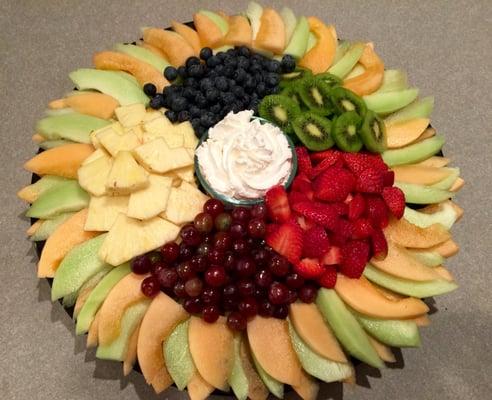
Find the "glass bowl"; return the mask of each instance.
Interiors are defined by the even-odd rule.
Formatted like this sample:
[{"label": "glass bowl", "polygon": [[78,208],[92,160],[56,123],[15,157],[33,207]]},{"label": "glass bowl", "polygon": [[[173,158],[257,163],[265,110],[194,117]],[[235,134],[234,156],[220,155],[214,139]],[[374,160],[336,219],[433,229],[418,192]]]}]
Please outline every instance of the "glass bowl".
[{"label": "glass bowl", "polygon": [[[239,199],[227,196],[214,190],[206,179],[200,168],[197,156],[195,154],[194,159],[195,172],[199,182],[208,195],[221,201],[226,204],[233,206],[252,206],[263,202],[263,198],[251,199]],[[284,134],[287,140],[292,153],[292,169],[284,186],[286,189],[290,186],[297,172],[297,156],[295,150],[295,146],[292,140],[289,136]],[[197,148],[205,141],[208,139],[208,130],[200,139]],[[252,119],[259,120],[262,124],[270,122],[260,117],[252,117]]]}]

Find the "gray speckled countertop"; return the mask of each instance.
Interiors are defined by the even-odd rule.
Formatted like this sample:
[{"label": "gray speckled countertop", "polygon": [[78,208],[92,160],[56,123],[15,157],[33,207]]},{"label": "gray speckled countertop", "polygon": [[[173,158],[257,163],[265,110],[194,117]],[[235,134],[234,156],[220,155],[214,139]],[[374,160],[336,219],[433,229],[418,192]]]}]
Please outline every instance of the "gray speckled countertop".
[{"label": "gray speckled countertop", "polygon": [[[490,195],[492,191],[491,126],[492,7],[490,1],[338,1],[288,0],[274,5],[288,4],[298,13],[317,15],[335,25],[342,38],[372,40],[387,66],[407,69],[412,84],[420,88],[423,95],[434,95],[437,101],[432,123],[448,139],[444,152],[461,170],[467,184],[456,200],[466,209],[465,218],[452,230],[462,251],[447,264],[461,285],[459,291],[437,298],[431,326],[422,330],[422,348],[403,351],[404,366],[377,371],[363,370],[362,385],[343,388],[339,385],[324,385],[320,399],[489,399],[492,386],[489,369],[492,364],[492,329],[491,272],[492,222],[490,210]],[[245,8],[247,1],[123,1],[1,0],[0,5],[0,35],[1,143],[0,240],[0,393],[3,400],[147,399],[186,398],[172,389],[157,398],[136,372],[123,379],[120,364],[95,360],[94,351],[86,352],[84,346],[85,338],[75,338],[73,323],[58,303],[50,304],[48,282],[37,280],[35,274],[36,258],[31,245],[23,236],[29,221],[21,216],[26,206],[15,197],[15,191],[30,181],[30,175],[20,167],[37,150],[30,140],[35,122],[42,114],[49,100],[59,97],[71,88],[67,75],[74,68],[90,65],[93,51],[110,48],[114,42],[131,41],[139,37],[139,26],[167,26],[171,19],[189,20],[194,10],[200,7],[234,12]]]}]

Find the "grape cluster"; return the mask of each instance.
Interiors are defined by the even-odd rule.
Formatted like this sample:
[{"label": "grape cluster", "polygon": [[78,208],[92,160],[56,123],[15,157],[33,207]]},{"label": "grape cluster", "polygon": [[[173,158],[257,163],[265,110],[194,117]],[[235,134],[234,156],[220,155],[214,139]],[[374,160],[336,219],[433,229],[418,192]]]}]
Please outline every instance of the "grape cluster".
[{"label": "grape cluster", "polygon": [[181,302],[186,311],[192,314],[200,314],[206,322],[213,323],[222,315],[227,315],[227,325],[234,330],[245,330],[248,320],[256,315],[285,319],[288,314],[288,305],[298,300],[308,303],[314,301],[317,291],[317,287],[297,274],[290,263],[283,257],[270,248],[263,239],[267,228],[267,209],[262,203],[251,208],[239,207],[227,210],[219,200],[209,199],[192,224],[185,225],[180,232],[181,243],[169,242],[161,247],[160,251],[137,257],[132,262],[132,271],[138,274],[152,273],[142,281],[142,292],[149,297],[154,297],[161,291]]}]

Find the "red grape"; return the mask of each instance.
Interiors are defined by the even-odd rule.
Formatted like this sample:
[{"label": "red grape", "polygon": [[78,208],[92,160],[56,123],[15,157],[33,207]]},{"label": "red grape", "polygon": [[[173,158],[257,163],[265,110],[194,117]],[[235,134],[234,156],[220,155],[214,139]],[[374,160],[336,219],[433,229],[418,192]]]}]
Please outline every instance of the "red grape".
[{"label": "red grape", "polygon": [[248,233],[251,237],[256,238],[263,238],[266,232],[266,225],[264,221],[259,219],[252,219],[248,224]]},{"label": "red grape", "polygon": [[193,278],[196,274],[194,270],[190,261],[184,261],[178,265],[176,269],[177,273],[181,279],[186,280]]},{"label": "red grape", "polygon": [[175,269],[165,268],[164,267],[156,276],[157,279],[161,288],[173,288],[174,286],[178,280],[178,274]]},{"label": "red grape", "polygon": [[214,237],[214,239],[213,244],[214,248],[225,251],[230,249],[232,245],[232,241],[231,236],[229,233],[225,232],[217,232]]},{"label": "red grape", "polygon": [[161,261],[162,261],[162,257],[161,257],[160,253],[156,252],[152,252],[148,254],[147,255],[152,265],[157,263]]},{"label": "red grape", "polygon": [[292,289],[298,289],[303,286],[305,281],[303,277],[297,273],[291,273],[285,278],[285,282],[288,287]]},{"label": "red grape", "polygon": [[202,238],[198,230],[192,225],[187,225],[182,228],[180,232],[180,236],[185,244],[189,246],[195,247],[197,246],[202,242]]},{"label": "red grape", "polygon": [[288,290],[286,286],[281,283],[277,282],[275,282],[271,284],[269,289],[268,296],[270,302],[275,305],[284,304],[287,300],[288,294]]},{"label": "red grape", "polygon": [[204,212],[210,214],[214,218],[218,215],[224,211],[224,207],[223,203],[216,199],[210,199],[205,202],[203,209]]},{"label": "red grape", "polygon": [[163,261],[156,263],[151,266],[151,273],[155,276],[156,276],[160,273],[159,272],[168,267]]},{"label": "red grape", "polygon": [[259,314],[260,315],[264,317],[270,317],[273,315],[275,308],[271,303],[267,301],[262,301],[264,302],[260,303],[258,312]]},{"label": "red grape", "polygon": [[174,242],[169,242],[161,247],[160,251],[164,261],[168,263],[172,263],[172,262],[176,261],[180,253],[180,249],[178,244]]},{"label": "red grape", "polygon": [[187,296],[185,289],[185,286],[183,282],[177,282],[174,286],[173,291],[177,298],[180,299],[186,298]]},{"label": "red grape", "polygon": [[203,255],[198,255],[198,254],[191,257],[190,262],[195,272],[202,272],[206,270],[208,266],[207,258]]},{"label": "red grape", "polygon": [[258,305],[255,299],[251,297],[249,297],[241,300],[238,306],[238,309],[246,318],[250,318],[255,316],[258,312]]},{"label": "red grape", "polygon": [[239,255],[243,255],[248,253],[249,249],[249,247],[245,239],[237,239],[233,242],[233,246],[232,247],[235,254]]},{"label": "red grape", "polygon": [[192,314],[199,314],[202,310],[203,306],[199,297],[193,297],[195,298],[190,298],[185,300],[183,304],[184,309],[189,313]]},{"label": "red grape", "polygon": [[236,207],[232,210],[231,215],[233,220],[239,222],[247,222],[250,217],[250,210],[245,207],[240,206]]},{"label": "red grape", "polygon": [[211,249],[211,245],[212,244],[203,242],[197,248],[196,252],[197,254],[207,256]]},{"label": "red grape", "polygon": [[227,252],[225,255],[224,259],[223,264],[224,267],[227,272],[231,272],[234,269],[236,261],[232,252]]},{"label": "red grape", "polygon": [[252,218],[265,219],[267,215],[267,209],[265,205],[261,203],[253,206],[250,213]]},{"label": "red grape", "polygon": [[267,270],[262,270],[258,271],[255,277],[255,281],[257,285],[264,288],[269,287],[273,280],[272,274]]},{"label": "red grape", "polygon": [[270,253],[263,248],[259,248],[253,252],[253,258],[257,265],[261,265],[262,266],[266,264],[270,259]]},{"label": "red grape", "polygon": [[219,231],[228,231],[230,228],[232,221],[231,215],[227,213],[222,213],[215,217],[214,225],[215,223],[215,228]]},{"label": "red grape", "polygon": [[247,320],[240,312],[234,311],[228,315],[227,319],[227,323],[228,327],[232,330],[239,331],[241,331],[245,329],[247,325]]},{"label": "red grape", "polygon": [[216,248],[213,248],[208,254],[207,256],[208,260],[211,264],[221,265],[223,263],[225,256],[224,251]]},{"label": "red grape", "polygon": [[223,295],[226,300],[236,300],[239,294],[238,287],[233,284],[228,284],[230,285],[226,285],[223,289]]},{"label": "red grape", "polygon": [[308,284],[307,284],[300,289],[298,293],[299,298],[302,302],[306,303],[310,303],[314,302],[315,299],[317,294],[317,289],[314,285]]},{"label": "red grape", "polygon": [[210,323],[214,323],[219,318],[220,314],[219,309],[217,306],[213,305],[203,307],[202,316],[204,321]]},{"label": "red grape", "polygon": [[283,319],[287,318],[289,310],[288,306],[284,304],[283,304],[275,307],[275,309],[273,313],[273,316],[278,319]]},{"label": "red grape", "polygon": [[151,262],[148,256],[146,255],[136,256],[132,261],[131,265],[132,271],[136,274],[141,274],[139,275],[145,274],[149,272],[151,268]]},{"label": "red grape", "polygon": [[188,246],[183,241],[179,246],[179,259],[182,261],[187,260],[192,257],[193,251],[192,247]]},{"label": "red grape", "polygon": [[232,223],[229,231],[231,235],[234,239],[242,238],[247,234],[246,229],[243,224],[237,222],[233,222],[235,223]]},{"label": "red grape", "polygon": [[207,305],[218,304],[220,300],[221,295],[219,289],[211,287],[206,287],[203,291],[201,296],[202,300],[203,303]]},{"label": "red grape", "polygon": [[253,260],[249,257],[245,257],[240,259],[236,262],[235,270],[236,268],[236,273],[241,277],[248,277],[254,275],[256,271],[256,266]]},{"label": "red grape", "polygon": [[144,279],[141,284],[141,290],[144,295],[150,298],[155,297],[160,291],[159,283],[158,282],[156,278],[152,276],[149,276]]},{"label": "red grape", "polygon": [[213,222],[213,218],[211,214],[205,213],[198,213],[194,220],[194,225],[198,231],[202,233],[206,233],[210,232],[213,228],[214,223]]},{"label": "red grape", "polygon": [[198,297],[202,293],[203,285],[202,280],[199,278],[193,278],[186,281],[185,286],[185,290],[188,296],[193,297]]},{"label": "red grape", "polygon": [[246,297],[253,296],[255,292],[255,286],[253,282],[251,280],[247,280],[243,279],[244,280],[240,280],[237,284],[238,290],[240,294],[242,297]]},{"label": "red grape", "polygon": [[279,277],[283,277],[289,273],[290,267],[288,261],[283,257],[279,255],[274,255],[271,259],[269,263],[269,268],[271,272],[275,275]]},{"label": "red grape", "polygon": [[208,285],[214,287],[219,287],[224,285],[227,279],[227,276],[225,271],[223,267],[219,266],[211,266],[205,273],[205,280]]}]

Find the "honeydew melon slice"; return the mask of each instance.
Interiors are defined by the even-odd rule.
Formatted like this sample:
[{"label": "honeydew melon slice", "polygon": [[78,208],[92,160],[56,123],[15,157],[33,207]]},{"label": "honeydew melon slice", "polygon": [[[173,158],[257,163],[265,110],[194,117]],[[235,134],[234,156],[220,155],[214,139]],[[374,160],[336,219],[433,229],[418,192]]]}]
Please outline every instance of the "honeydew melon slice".
[{"label": "honeydew melon slice", "polygon": [[364,271],[364,276],[371,281],[375,282],[379,285],[401,294],[418,298],[423,298],[448,293],[456,289],[458,286],[455,282],[451,282],[443,279],[423,282],[412,281],[395,277],[381,271],[369,264],[368,264]]},{"label": "honeydew melon slice", "polygon": [[353,78],[362,74],[365,72],[365,68],[360,64],[358,62],[345,78],[347,80]]},{"label": "honeydew melon slice", "polygon": [[283,7],[280,12],[280,15],[283,21],[285,29],[285,43],[287,44],[291,38],[297,24],[297,18],[291,8],[287,7]]},{"label": "honeydew melon slice", "polygon": [[297,59],[300,59],[305,53],[307,48],[309,33],[309,24],[307,20],[303,15],[298,20],[289,42],[284,50],[283,54],[288,54],[292,56]]},{"label": "honeydew melon slice", "polygon": [[379,114],[386,114],[394,112],[397,110],[401,109],[409,104],[417,98],[419,90],[414,88],[397,91],[393,91],[379,92],[364,96],[363,98],[368,108]]},{"label": "honeydew melon slice", "polygon": [[60,139],[56,140],[49,140],[39,143],[39,147],[44,150],[48,150],[53,148],[76,143],[76,142],[68,140]]},{"label": "honeydew melon slice", "polygon": [[316,36],[311,32],[309,32],[308,37],[306,49],[306,53],[310,51],[316,44],[317,40]]},{"label": "honeydew melon slice", "polygon": [[422,228],[411,223],[404,219],[397,220],[392,217],[384,232],[387,239],[407,248],[424,249],[439,245],[449,240],[451,237],[450,233],[440,224],[434,224],[426,228]]},{"label": "honeydew melon slice", "polygon": [[261,22],[261,18],[263,11],[263,7],[255,1],[249,2],[245,13],[249,20],[251,25],[252,33],[252,39],[254,40],[258,33],[260,26]]},{"label": "honeydew melon slice", "polygon": [[53,188],[61,185],[70,180],[67,178],[51,175],[45,175],[36,182],[21,189],[17,194],[19,198],[28,202],[33,203],[37,199],[44,193]]},{"label": "honeydew melon slice", "polygon": [[348,41],[344,40],[339,40],[337,44],[337,46],[332,64],[334,65],[345,55],[352,45],[352,43]]},{"label": "honeydew melon slice", "polygon": [[456,210],[450,202],[445,202],[440,205],[440,209],[433,213],[425,213],[406,207],[404,213],[404,218],[411,223],[420,227],[425,228],[436,223],[439,223],[449,230],[458,219],[458,214]]},{"label": "honeydew melon slice", "polygon": [[449,190],[453,185],[458,178],[460,174],[460,169],[458,168],[446,168],[447,171],[449,171],[449,175],[447,177],[440,181],[436,183],[431,185],[433,188],[445,190]]},{"label": "honeydew melon slice", "polygon": [[217,25],[221,32],[224,36],[226,35],[229,28],[229,25],[227,21],[223,17],[216,13],[208,10],[200,10],[197,12],[203,15],[204,15]]},{"label": "honeydew melon slice", "polygon": [[445,258],[436,252],[430,251],[421,251],[410,249],[408,249],[410,255],[415,258],[423,264],[429,267],[436,267],[441,265],[445,262]]},{"label": "honeydew melon slice", "polygon": [[368,336],[370,341],[372,345],[375,349],[381,359],[386,363],[395,363],[396,359],[390,347],[387,346],[373,337],[374,336]]},{"label": "honeydew melon slice", "polygon": [[329,68],[328,72],[342,79],[346,77],[350,71],[354,68],[361,56],[363,52],[365,45],[364,43],[355,43],[348,49],[341,59],[336,62],[333,66]]},{"label": "honeydew melon slice", "polygon": [[404,108],[392,114],[385,118],[385,123],[393,123],[398,121],[401,122],[416,118],[429,118],[433,110],[434,106],[434,97],[430,96],[418,100],[408,105]]},{"label": "honeydew melon slice", "polygon": [[170,66],[169,62],[151,51],[145,48],[131,44],[118,43],[114,47],[116,51],[132,56],[138,59],[151,65],[155,68],[161,72],[163,72],[166,67]]},{"label": "honeydew melon slice", "polygon": [[253,352],[251,354],[256,369],[261,379],[270,392],[276,397],[282,399],[284,398],[284,385],[279,381],[274,378],[266,372],[256,358]]},{"label": "honeydew melon slice", "polygon": [[[67,308],[76,305],[81,296],[83,296],[84,292],[88,292],[97,285],[97,284],[109,271],[108,269],[104,269],[93,276],[84,283],[80,288],[80,289],[62,298],[62,302],[63,306]],[[76,319],[81,306],[80,305],[79,309],[74,309],[73,318]]]},{"label": "honeydew melon slice", "polygon": [[52,219],[46,220],[37,220],[41,223],[38,229],[28,238],[32,241],[42,241],[47,240],[50,235],[64,222],[69,218],[75,214],[70,212],[68,213],[60,214]]},{"label": "honeydew melon slice", "polygon": [[167,339],[163,344],[163,352],[167,369],[174,382],[179,390],[184,390],[196,372],[196,368],[193,361],[189,347],[188,338],[189,319],[177,325]]},{"label": "honeydew melon slice", "polygon": [[434,204],[439,203],[454,197],[455,193],[444,190],[435,188],[431,186],[427,186],[409,183],[399,182],[395,182],[395,186],[401,189],[405,196],[405,201],[409,203],[418,204]]},{"label": "honeydew melon slice", "polygon": [[48,116],[56,116],[70,114],[75,112],[72,108],[66,107],[65,108],[55,109],[48,109],[45,111],[45,115]]},{"label": "honeydew melon slice", "polygon": [[90,143],[90,132],[101,128],[110,124],[110,121],[92,116],[72,112],[70,113],[46,117],[38,121],[36,125],[36,130],[44,137],[49,140],[65,139],[71,141],[81,143]]},{"label": "honeydew melon slice", "polygon": [[391,70],[385,70],[383,77],[383,81],[381,87],[374,93],[380,93],[396,91],[400,91],[404,90],[408,88],[408,84],[407,75],[405,71],[397,69],[393,69]]},{"label": "honeydew melon slice", "polygon": [[385,150],[382,154],[383,161],[390,167],[397,165],[412,164],[425,160],[439,152],[445,143],[444,137],[439,135],[435,136],[420,142],[415,143],[400,149]]}]

